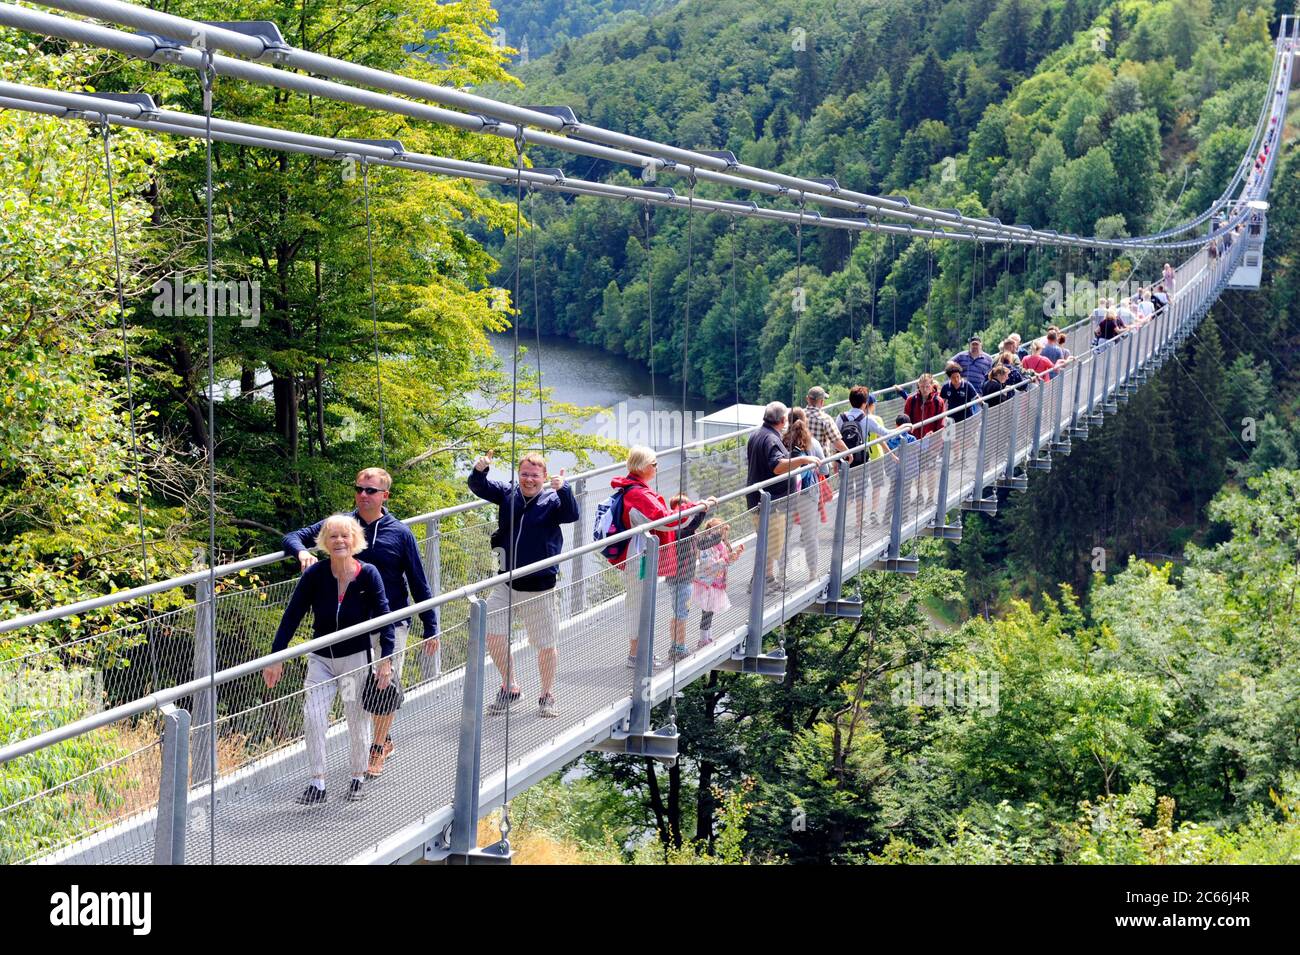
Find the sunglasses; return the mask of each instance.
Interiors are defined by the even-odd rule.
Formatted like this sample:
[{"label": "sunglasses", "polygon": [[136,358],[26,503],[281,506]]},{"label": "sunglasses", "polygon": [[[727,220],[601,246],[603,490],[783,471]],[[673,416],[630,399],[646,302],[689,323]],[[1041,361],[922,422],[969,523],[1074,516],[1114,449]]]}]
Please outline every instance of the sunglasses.
[{"label": "sunglasses", "polygon": [[384,493],[384,489],[372,487],[367,487],[358,485],[354,485],[354,489],[356,493],[361,493],[370,496],[381,493]]}]

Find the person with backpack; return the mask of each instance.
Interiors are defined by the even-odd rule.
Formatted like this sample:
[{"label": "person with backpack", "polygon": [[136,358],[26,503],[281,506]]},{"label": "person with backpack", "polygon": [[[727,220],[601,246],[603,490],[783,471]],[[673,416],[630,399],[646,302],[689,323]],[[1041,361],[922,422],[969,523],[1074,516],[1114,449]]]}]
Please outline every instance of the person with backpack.
[{"label": "person with backpack", "polygon": [[[618,509],[615,523],[623,529],[631,529],[669,517],[674,513],[664,498],[650,488],[658,469],[657,454],[652,448],[637,444],[630,449],[626,464],[628,474],[610,481],[614,492],[612,505]],[[640,611],[643,595],[645,563],[643,557],[641,536],[635,536],[612,547],[605,557],[624,574],[627,616],[630,628],[627,668],[635,668],[638,644]],[[678,576],[676,539],[682,511],[694,507],[694,503],[683,501],[684,507],[677,508],[678,519],[651,531],[658,541],[658,575],[674,582]],[[676,623],[678,593],[674,591],[674,648],[678,646]],[[704,502],[707,511],[716,505],[716,499],[711,497]],[[684,612],[681,629],[684,638]],[[686,588],[688,596],[690,581],[688,577]],[[679,643],[684,650],[684,639]]]},{"label": "person with backpack", "polygon": [[[490,541],[499,558],[501,572],[509,572],[559,554],[563,547],[562,524],[575,522],[581,517],[576,498],[564,478],[564,470],[548,478],[544,456],[532,451],[520,458],[517,483],[503,483],[487,477],[493,454],[492,450],[477,459],[467,479],[472,494],[497,505],[499,523]],[[503,681],[496,697],[486,710],[492,714],[504,713],[518,701],[522,692],[512,680],[507,687],[507,674],[511,673],[508,618],[522,621],[537,656],[541,690],[537,715],[550,718],[558,715],[553,689],[558,662],[559,606],[555,590],[559,574],[558,567],[551,567],[495,585],[488,598],[488,650]]]},{"label": "person with backpack", "polygon": [[[864,385],[857,385],[850,389],[849,395],[850,409],[838,415],[836,424],[846,448],[859,449],[849,458],[850,474],[849,492],[857,502],[857,522],[861,525],[864,515],[865,490],[871,479],[867,462],[881,456],[885,452],[879,443],[871,447],[867,447],[874,438],[887,436],[888,432],[883,423],[873,412],[875,399]],[[879,501],[880,487],[876,484],[872,489],[872,510],[871,517],[874,524]]]}]

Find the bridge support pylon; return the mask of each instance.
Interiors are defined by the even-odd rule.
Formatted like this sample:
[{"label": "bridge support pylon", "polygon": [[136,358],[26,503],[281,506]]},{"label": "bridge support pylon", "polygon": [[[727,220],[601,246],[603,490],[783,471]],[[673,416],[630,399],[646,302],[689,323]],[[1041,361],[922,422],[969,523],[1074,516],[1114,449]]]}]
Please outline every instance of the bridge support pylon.
[{"label": "bridge support pylon", "polygon": [[[891,492],[891,530],[886,555],[871,564],[871,569],[875,570],[914,575],[918,572],[919,561],[915,558],[901,556],[901,546],[903,539],[903,521],[904,501],[907,491],[905,477],[912,464],[913,458],[920,452],[920,442],[902,442],[898,446]],[[916,467],[917,493],[921,493],[919,467]]]},{"label": "bridge support pylon", "polygon": [[486,601],[475,599],[470,602],[468,637],[453,806],[453,819],[447,831],[425,845],[425,861],[438,861],[451,865],[509,864],[513,855],[507,837],[483,849],[476,846],[480,804],[481,766],[484,708],[484,677],[486,646],[487,612]]},{"label": "bridge support pylon", "polygon": [[634,660],[631,710],[627,720],[612,729],[609,737],[592,745],[590,750],[626,755],[651,757],[671,766],[677,759],[679,734],[675,725],[670,724],[661,728],[651,728],[650,719],[652,707],[653,638],[655,632],[659,550],[658,540],[647,532],[642,539],[642,555],[638,559],[642,561],[641,596],[637,626],[637,644]]},{"label": "bridge support pylon", "polygon": [[866,462],[855,470],[851,469],[849,460],[842,460],[839,465],[839,492],[836,506],[831,560],[827,587],[823,598],[810,606],[810,612],[843,619],[860,619],[862,610],[861,600],[843,600],[843,565],[849,501],[850,496],[857,496],[859,521],[865,504],[866,484]]}]

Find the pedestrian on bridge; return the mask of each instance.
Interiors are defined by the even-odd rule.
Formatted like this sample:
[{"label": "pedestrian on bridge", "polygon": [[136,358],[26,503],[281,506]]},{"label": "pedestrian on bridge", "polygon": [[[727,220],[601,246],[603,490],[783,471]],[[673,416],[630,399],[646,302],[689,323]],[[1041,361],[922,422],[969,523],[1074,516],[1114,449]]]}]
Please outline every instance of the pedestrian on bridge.
[{"label": "pedestrian on bridge", "polygon": [[[918,378],[916,391],[905,400],[903,414],[913,426],[911,435],[922,442],[921,452],[929,452],[935,441],[943,439],[940,433],[947,423],[943,416],[948,406],[938,390],[933,375],[925,373]],[[926,486],[923,492],[926,501],[936,495],[937,471],[932,468],[927,470]],[[953,446],[954,461],[960,462],[961,444]],[[896,451],[898,442],[887,442],[890,451]]]},{"label": "pedestrian on bridge", "polygon": [[[797,489],[793,492],[795,519],[800,527],[800,544],[804,554],[809,580],[816,579],[819,561],[819,549],[820,469],[803,472],[799,477]],[[796,408],[791,411],[789,424],[783,435],[783,442],[792,455],[809,456],[821,460],[826,456],[821,444],[810,432],[806,410]]]},{"label": "pedestrian on bridge", "polygon": [[[364,546],[357,556],[361,560],[376,567],[383,579],[385,594],[391,610],[404,609],[411,601],[424,602],[433,597],[417,541],[411,529],[390,513],[386,506],[391,495],[392,477],[384,468],[371,467],[358,472],[354,484],[355,508],[352,514],[363,528]],[[375,714],[367,778],[382,776],[385,762],[395,752],[391,731],[396,710]],[[296,555],[303,573],[318,561],[311,551],[323,527],[323,521],[290,533],[283,538],[282,546],[286,554]],[[439,646],[437,611],[431,608],[419,614],[423,627],[423,655],[436,667]],[[409,617],[394,627],[395,652],[393,658],[394,677],[400,686],[411,624]],[[401,705],[395,694],[390,705]]]},{"label": "pedestrian on bridge", "polygon": [[[749,437],[746,450],[748,467],[747,485],[757,484],[817,462],[816,458],[809,456],[791,456],[782,439],[790,412],[782,402],[774,401],[765,406],[762,426]],[[784,550],[786,527],[786,498],[792,489],[790,479],[775,482],[765,488],[771,499],[764,566],[755,568],[751,588],[756,585],[779,590],[786,588],[785,563],[778,578],[773,566]],[[754,512],[755,528],[761,527],[761,491],[754,490],[746,495],[747,507]],[[757,579],[761,572],[765,575],[760,585]]]},{"label": "pedestrian on bridge", "polygon": [[820,445],[824,452],[823,456],[845,451],[848,447],[840,432],[836,420],[823,410],[829,393],[818,385],[808,390],[804,411],[808,429],[813,439]]},{"label": "pedestrian on bridge", "polygon": [[[631,448],[626,462],[627,474],[610,482],[616,492],[622,491],[622,526],[630,530],[677,514],[677,519],[651,531],[658,542],[658,576],[664,577],[672,592],[674,613],[670,627],[673,657],[680,658],[686,656],[685,631],[696,549],[689,547],[688,567],[679,568],[678,530],[694,533],[705,514],[696,515],[683,527],[682,512],[695,507],[696,503],[679,496],[673,498],[677,505],[671,507],[651,486],[657,473],[658,465],[656,452],[648,446],[638,445]],[[644,562],[642,558],[641,537],[637,535],[623,544],[610,562],[624,573],[627,618],[630,628],[627,666],[634,669],[638,646],[640,610],[642,602]],[[706,511],[717,503],[711,496],[705,503]]]},{"label": "pedestrian on bridge", "polygon": [[[952,358],[949,363],[958,365],[965,380],[971,385],[974,392],[978,394],[984,383],[992,366],[992,360],[987,354],[983,353],[981,340],[977,337],[971,337],[968,346],[968,351],[959,353]],[[953,403],[949,402],[949,407],[953,407]]]},{"label": "pedestrian on bridge", "polygon": [[[499,482],[486,476],[494,454],[490,451],[477,459],[467,480],[473,495],[498,505],[498,525],[490,540],[503,574],[558,555],[563,548],[562,524],[576,522],[581,515],[574,493],[564,480],[564,470],[549,478],[543,455],[529,451],[519,461],[517,482]],[[497,696],[487,709],[493,715],[507,712],[521,697],[520,687],[513,682],[507,618],[521,619],[537,656],[541,689],[537,715],[550,718],[559,715],[553,691],[558,661],[559,606],[555,590],[560,571],[553,566],[495,585],[488,598],[488,649],[502,680]]]},{"label": "pedestrian on bridge", "polygon": [[[309,608],[313,611],[313,638],[321,637],[389,613],[382,575],[374,565],[356,559],[368,544],[361,523],[350,514],[334,514],[323,521],[315,544],[329,554],[329,563],[312,563],[301,575],[276,632],[271,653],[286,649]],[[297,802],[309,805],[326,801],[326,765],[325,740],[329,715],[336,693],[342,695],[348,732],[351,779],[347,797],[351,802],[362,799],[370,729],[363,705],[372,664],[371,635],[358,635],[310,653],[304,687],[304,732],[312,778]],[[381,693],[387,692],[393,680],[394,627],[391,623],[379,629],[380,661],[375,674],[375,684]],[[262,670],[266,687],[273,690],[283,675],[283,663],[276,663]]]}]

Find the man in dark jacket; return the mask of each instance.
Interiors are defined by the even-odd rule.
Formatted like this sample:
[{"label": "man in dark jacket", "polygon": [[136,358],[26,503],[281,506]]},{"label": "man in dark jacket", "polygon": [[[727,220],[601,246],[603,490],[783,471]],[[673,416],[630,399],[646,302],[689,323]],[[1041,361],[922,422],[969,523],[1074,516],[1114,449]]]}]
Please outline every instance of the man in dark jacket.
[{"label": "man in dark jacket", "polygon": [[[579,521],[580,515],[576,498],[564,479],[564,471],[548,478],[544,457],[534,451],[524,455],[519,464],[517,484],[494,481],[486,476],[493,457],[490,451],[476,461],[468,479],[469,490],[478,497],[498,505],[498,528],[491,538],[494,551],[498,553],[502,572],[509,572],[560,554],[563,544],[561,524]],[[537,654],[541,687],[538,716],[555,717],[559,713],[552,693],[558,658],[559,606],[555,592],[559,568],[550,567],[495,586],[488,599],[488,649],[503,681],[495,701],[488,708],[488,713],[505,713],[520,697],[520,689],[507,676],[511,673],[507,617],[521,619]]]},{"label": "man in dark jacket", "polygon": [[949,411],[949,417],[956,422],[963,421],[980,411],[978,407],[969,404],[979,399],[979,393],[971,381],[964,380],[961,366],[955,362],[951,362],[944,368],[948,381],[940,390],[940,395]]},{"label": "man in dark jacket", "polygon": [[[382,578],[389,609],[401,610],[413,602],[423,602],[433,597],[416,539],[411,529],[392,515],[385,506],[390,497],[392,478],[383,468],[366,468],[358,473],[354,484],[355,508],[352,514],[362,525],[366,546],[356,557],[376,567]],[[318,561],[311,552],[323,522],[288,533],[281,542],[284,552],[297,558],[304,572]],[[394,749],[390,726],[396,714],[376,715],[373,741],[376,747],[382,745],[382,755],[373,748],[368,773],[373,778],[382,774],[384,760],[390,757]],[[435,659],[439,647],[437,610],[430,609],[419,614],[423,625],[424,652],[430,659]],[[394,679],[400,682],[411,624],[409,619],[395,626]]]}]

